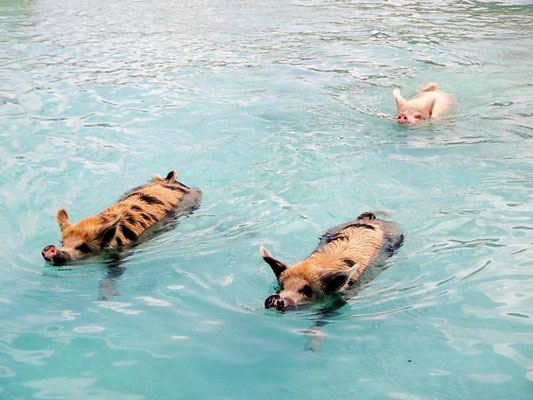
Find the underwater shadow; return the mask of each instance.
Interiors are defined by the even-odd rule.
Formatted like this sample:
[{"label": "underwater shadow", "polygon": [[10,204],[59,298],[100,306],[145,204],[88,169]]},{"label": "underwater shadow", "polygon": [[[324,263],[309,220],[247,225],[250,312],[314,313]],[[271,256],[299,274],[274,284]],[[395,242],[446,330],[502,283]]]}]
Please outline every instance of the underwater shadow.
[{"label": "underwater shadow", "polygon": [[337,293],[329,297],[318,309],[313,315],[311,326],[303,332],[307,339],[302,350],[316,353],[320,353],[327,335],[323,329],[326,326],[335,318],[344,314],[341,310],[344,306],[348,305],[350,301],[355,299],[358,293],[370,282],[383,272],[390,267],[390,262],[383,265],[372,267],[365,271],[359,280],[355,282],[343,293]]}]

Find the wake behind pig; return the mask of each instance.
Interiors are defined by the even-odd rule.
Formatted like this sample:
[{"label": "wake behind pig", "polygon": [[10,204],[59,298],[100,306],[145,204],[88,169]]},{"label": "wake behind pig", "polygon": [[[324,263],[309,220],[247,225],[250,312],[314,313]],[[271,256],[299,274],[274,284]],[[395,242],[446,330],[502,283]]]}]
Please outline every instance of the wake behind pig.
[{"label": "wake behind pig", "polygon": [[198,207],[201,200],[201,192],[195,188],[191,188],[176,180],[177,176],[176,171],[170,171],[164,179],[156,174],[150,183],[135,188],[126,193],[119,201],[97,215],[85,218],[74,224],[70,221],[66,209],[60,209],[57,214],[57,220],[62,236],[62,246],[59,250],[53,245],[46,246],[42,251],[43,258],[48,262],[54,265],[62,265],[76,261],[98,253],[105,249],[122,250],[135,243],[141,234],[168,217],[192,211]]},{"label": "wake behind pig", "polygon": [[259,252],[266,263],[270,265],[279,282],[280,290],[265,300],[265,308],[283,311],[296,308],[300,305],[320,300],[337,292],[346,290],[352,284],[357,282],[362,275],[369,267],[381,265],[402,245],[404,237],[396,224],[376,218],[375,214],[368,212],[362,214],[355,220],[328,230],[322,237],[316,250],[306,259],[294,265],[290,266],[275,258],[262,246]]}]

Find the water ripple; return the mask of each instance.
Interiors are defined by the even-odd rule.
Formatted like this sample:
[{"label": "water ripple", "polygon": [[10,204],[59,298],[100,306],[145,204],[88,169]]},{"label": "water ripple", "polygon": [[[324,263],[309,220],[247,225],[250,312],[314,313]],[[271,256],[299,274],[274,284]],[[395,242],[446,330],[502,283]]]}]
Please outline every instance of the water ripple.
[{"label": "water ripple", "polygon": [[[507,398],[528,399],[533,375],[531,353],[532,215],[530,207],[533,151],[530,53],[533,21],[531,4],[521,0],[444,2],[298,1],[275,4],[253,1],[171,3],[158,1],[67,3],[12,1],[0,5],[0,192],[1,260],[0,395],[7,398],[248,398],[252,385],[258,397],[300,398],[305,387],[307,398]],[[390,210],[407,234],[401,251],[333,311],[324,304],[284,314],[263,309],[263,300],[277,287],[273,274],[257,253],[261,243],[289,264],[308,256],[323,231],[368,209]],[[129,251],[121,260],[122,271],[109,269],[110,261],[100,257],[70,268],[50,268],[41,260],[40,249],[60,239],[54,212],[66,206],[74,221],[103,210],[130,188],[175,168],[184,183],[203,189],[202,207],[167,231]],[[458,97],[453,113],[439,122],[406,129],[395,124],[392,89],[399,86],[407,97],[430,80]]]}]

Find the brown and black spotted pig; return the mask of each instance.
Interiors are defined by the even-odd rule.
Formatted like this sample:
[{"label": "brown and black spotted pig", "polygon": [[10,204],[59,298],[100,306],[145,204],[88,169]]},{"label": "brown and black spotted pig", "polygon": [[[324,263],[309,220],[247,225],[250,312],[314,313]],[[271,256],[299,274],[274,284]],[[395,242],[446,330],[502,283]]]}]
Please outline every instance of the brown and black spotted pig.
[{"label": "brown and black spotted pig", "polygon": [[172,170],[164,179],[157,175],[153,178],[151,183],[134,188],[125,194],[119,201],[96,216],[87,217],[75,224],[71,223],[65,209],[58,210],[57,219],[62,235],[62,248],[58,249],[53,245],[46,246],[42,252],[43,258],[54,265],[62,265],[109,248],[120,250],[136,241],[142,233],[162,220],[169,215],[175,215],[196,209],[199,205],[201,198],[201,193],[198,189],[190,188],[176,180],[177,174]]},{"label": "brown and black spotted pig", "polygon": [[265,307],[282,311],[348,288],[350,284],[355,283],[370,266],[380,265],[396,251],[403,243],[403,235],[396,224],[378,219],[373,213],[368,212],[362,214],[355,220],[336,227],[329,230],[323,235],[317,248],[309,257],[291,267],[276,259],[262,246],[259,252],[266,263],[270,265],[278,280],[280,287],[278,292],[269,296],[265,301]]}]

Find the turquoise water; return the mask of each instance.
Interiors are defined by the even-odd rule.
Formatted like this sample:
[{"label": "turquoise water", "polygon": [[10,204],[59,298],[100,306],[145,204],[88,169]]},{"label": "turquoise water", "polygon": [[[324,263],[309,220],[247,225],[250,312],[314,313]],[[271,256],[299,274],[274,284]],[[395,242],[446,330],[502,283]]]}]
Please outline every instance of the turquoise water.
[{"label": "turquoise water", "polygon": [[[519,3],[463,2],[213,1],[62,2],[52,1],[4,1],[0,2],[0,228],[0,399],[403,399],[529,399],[533,397],[533,209],[532,204],[533,158],[533,6]],[[321,317],[314,308],[283,314],[263,309],[263,301],[276,287],[273,274],[257,255],[261,243],[282,260],[293,264],[313,251],[320,233],[369,209],[388,210],[405,231],[406,243],[385,270],[335,313]],[[47,244],[60,242],[54,213],[65,206],[74,220],[102,211],[128,189],[175,168],[185,184],[200,187],[205,195],[200,210],[126,256],[124,275],[110,278],[101,260],[62,271],[45,266],[39,252]],[[453,115],[443,121],[410,129],[395,125],[392,89],[398,85],[406,97],[431,80],[458,98]]]}]

